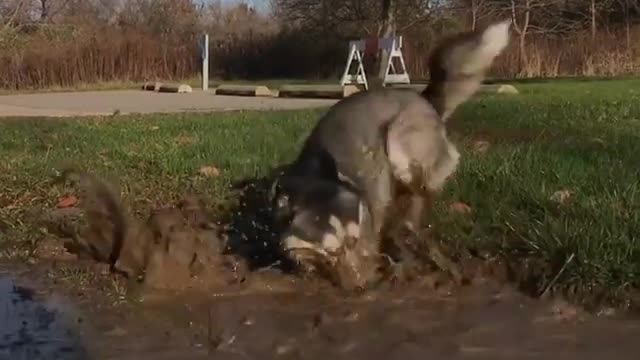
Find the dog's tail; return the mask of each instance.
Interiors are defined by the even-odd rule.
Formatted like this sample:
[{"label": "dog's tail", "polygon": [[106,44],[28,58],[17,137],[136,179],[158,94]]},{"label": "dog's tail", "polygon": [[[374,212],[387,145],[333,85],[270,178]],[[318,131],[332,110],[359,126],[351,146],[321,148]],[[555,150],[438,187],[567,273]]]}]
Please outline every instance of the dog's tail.
[{"label": "dog's tail", "polygon": [[119,193],[113,185],[91,174],[73,169],[65,169],[61,175],[61,180],[65,181],[70,180],[78,184],[83,194],[80,205],[85,214],[90,230],[90,235],[94,239],[88,239],[87,247],[90,254],[98,261],[107,261],[112,270],[119,257],[125,238],[129,219],[128,214],[122,203]]},{"label": "dog's tail", "polygon": [[422,94],[434,107],[443,121],[446,121],[459,105],[468,100],[479,88],[495,58],[508,46],[511,20],[491,24],[485,28],[470,32],[463,32],[444,39],[436,46],[429,59],[430,83]]}]

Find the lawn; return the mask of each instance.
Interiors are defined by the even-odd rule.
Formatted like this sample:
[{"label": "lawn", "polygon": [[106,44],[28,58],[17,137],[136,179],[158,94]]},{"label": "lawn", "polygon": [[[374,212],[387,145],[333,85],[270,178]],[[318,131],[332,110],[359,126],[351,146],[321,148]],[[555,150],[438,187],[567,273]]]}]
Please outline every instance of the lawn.
[{"label": "lawn", "polygon": [[[504,254],[522,264],[530,264],[531,285],[538,290],[555,287],[580,295],[600,295],[622,298],[631,290],[640,287],[640,155],[640,89],[640,80],[561,82],[517,85],[522,95],[490,95],[479,97],[461,107],[452,121],[452,136],[460,145],[463,156],[461,167],[441,198],[435,223],[439,237],[460,247],[488,254]],[[34,229],[30,208],[52,207],[64,189],[52,184],[52,177],[61,167],[72,164],[117,179],[128,202],[137,210],[164,204],[187,192],[201,193],[222,207],[234,197],[229,187],[234,181],[266,175],[272,167],[293,158],[313,123],[324,110],[303,111],[245,112],[181,115],[118,116],[111,118],[62,120],[42,119],[0,121],[0,204],[2,247],[34,243],[42,234]],[[450,213],[445,206],[453,201],[464,202],[473,210],[469,215]],[[202,166],[215,166],[221,173],[216,177],[201,176],[198,172]],[[484,151],[477,151],[479,141],[486,141]]]}]

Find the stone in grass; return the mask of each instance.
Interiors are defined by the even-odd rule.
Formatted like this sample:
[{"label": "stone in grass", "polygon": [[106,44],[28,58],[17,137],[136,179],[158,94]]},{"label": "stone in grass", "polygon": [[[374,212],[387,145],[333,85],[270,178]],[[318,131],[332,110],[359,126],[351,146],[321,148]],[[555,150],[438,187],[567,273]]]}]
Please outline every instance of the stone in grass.
[{"label": "stone in grass", "polygon": [[212,177],[216,177],[220,175],[220,171],[214,166],[201,166],[199,170],[199,174],[203,176],[211,178]]},{"label": "stone in grass", "polygon": [[556,202],[560,204],[564,204],[569,200],[572,195],[572,191],[565,189],[561,190],[559,190],[555,192],[550,196],[550,200]]}]

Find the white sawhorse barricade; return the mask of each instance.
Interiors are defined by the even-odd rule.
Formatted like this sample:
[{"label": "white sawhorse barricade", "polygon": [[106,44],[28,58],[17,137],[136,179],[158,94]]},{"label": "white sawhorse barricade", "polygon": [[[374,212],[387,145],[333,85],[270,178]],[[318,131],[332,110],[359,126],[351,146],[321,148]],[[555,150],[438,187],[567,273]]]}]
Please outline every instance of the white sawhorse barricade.
[{"label": "white sawhorse barricade", "polygon": [[[363,85],[368,91],[368,83],[363,64],[363,59],[365,52],[370,52],[382,50],[389,52],[387,60],[386,68],[382,84],[385,86],[388,84],[410,84],[410,79],[407,72],[401,49],[402,47],[402,36],[387,38],[373,38],[349,42],[349,53],[347,63],[341,81],[341,86],[358,84]],[[354,60],[357,63],[356,74],[349,73]],[[393,60],[398,59],[401,69],[396,69]]]}]

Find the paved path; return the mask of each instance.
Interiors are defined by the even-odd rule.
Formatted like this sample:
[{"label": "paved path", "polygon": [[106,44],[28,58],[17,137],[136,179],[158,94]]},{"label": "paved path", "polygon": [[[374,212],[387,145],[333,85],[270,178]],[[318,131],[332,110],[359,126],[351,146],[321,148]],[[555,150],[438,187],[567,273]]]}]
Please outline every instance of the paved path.
[{"label": "paved path", "polygon": [[138,90],[120,90],[114,91],[70,92],[10,95],[0,96],[0,117],[33,116],[51,116],[56,117],[94,115],[110,115],[117,111],[123,114],[130,113],[189,112],[243,110],[266,110],[311,108],[331,105],[337,101],[328,99],[301,99],[248,97],[215,95],[210,92],[195,91],[189,94],[158,93]]}]

